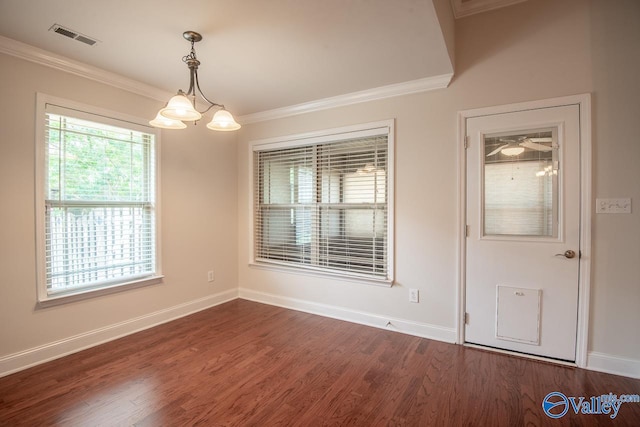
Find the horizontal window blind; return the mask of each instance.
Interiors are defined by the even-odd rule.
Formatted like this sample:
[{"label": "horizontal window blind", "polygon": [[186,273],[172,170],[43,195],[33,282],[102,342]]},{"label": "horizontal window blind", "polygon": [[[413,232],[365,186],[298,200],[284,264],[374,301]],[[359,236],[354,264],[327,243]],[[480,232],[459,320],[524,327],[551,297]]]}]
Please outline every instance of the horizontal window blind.
[{"label": "horizontal window blind", "polygon": [[552,160],[542,161],[529,160],[525,161],[502,163],[485,163],[484,182],[484,235],[499,235],[553,237],[557,237],[557,202],[554,196],[557,186],[557,175],[545,173],[545,168],[551,171]]},{"label": "horizontal window blind", "polygon": [[155,135],[135,129],[127,121],[116,127],[114,119],[102,120],[98,115],[93,122],[89,114],[47,105],[45,109],[45,253],[46,287],[48,295],[58,295],[81,289],[93,289],[150,276],[155,273],[155,228]]},{"label": "horizontal window blind", "polygon": [[389,175],[388,158],[388,134],[377,134],[339,140],[333,135],[331,142],[318,142],[301,146],[283,146],[273,149],[263,147],[254,151],[254,250],[257,261],[313,269],[384,280],[389,279],[388,204]]}]

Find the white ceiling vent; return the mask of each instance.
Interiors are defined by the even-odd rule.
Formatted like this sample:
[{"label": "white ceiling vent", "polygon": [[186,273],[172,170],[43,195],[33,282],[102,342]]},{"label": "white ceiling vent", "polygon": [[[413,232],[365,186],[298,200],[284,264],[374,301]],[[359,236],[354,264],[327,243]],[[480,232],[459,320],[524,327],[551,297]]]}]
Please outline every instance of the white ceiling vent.
[{"label": "white ceiling vent", "polygon": [[82,34],[78,32],[62,26],[58,24],[53,24],[48,30],[56,33],[75,40],[86,44],[92,46],[96,44],[98,40],[87,36]]}]

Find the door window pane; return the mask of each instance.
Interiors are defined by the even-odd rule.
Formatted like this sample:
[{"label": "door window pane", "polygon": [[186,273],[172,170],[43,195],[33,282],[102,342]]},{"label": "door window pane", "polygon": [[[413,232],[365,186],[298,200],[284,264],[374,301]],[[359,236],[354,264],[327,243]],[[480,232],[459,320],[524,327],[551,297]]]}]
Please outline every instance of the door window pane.
[{"label": "door window pane", "polygon": [[556,129],[541,129],[537,130],[484,135],[484,189],[483,224],[485,236],[516,236],[557,237],[558,229],[558,184],[557,133]]}]

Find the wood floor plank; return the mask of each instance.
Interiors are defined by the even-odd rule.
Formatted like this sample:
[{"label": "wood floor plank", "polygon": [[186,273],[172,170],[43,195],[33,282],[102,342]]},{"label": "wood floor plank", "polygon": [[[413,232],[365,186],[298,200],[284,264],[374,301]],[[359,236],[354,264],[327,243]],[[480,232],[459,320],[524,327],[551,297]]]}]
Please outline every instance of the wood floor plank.
[{"label": "wood floor plank", "polygon": [[604,394],[640,394],[640,380],[599,373],[454,345],[242,300],[237,300],[5,377],[0,379],[0,426],[161,426],[329,426],[544,426],[617,425],[640,426],[640,403],[623,403],[617,417],[569,413],[560,419],[552,420],[542,411],[542,400],[549,392],[558,391],[570,396],[598,396]]}]

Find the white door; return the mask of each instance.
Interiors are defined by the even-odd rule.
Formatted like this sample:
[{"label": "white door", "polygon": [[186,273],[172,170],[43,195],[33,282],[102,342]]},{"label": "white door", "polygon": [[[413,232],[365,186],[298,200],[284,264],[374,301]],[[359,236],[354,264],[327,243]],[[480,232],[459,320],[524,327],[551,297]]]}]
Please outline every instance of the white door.
[{"label": "white door", "polygon": [[466,118],[467,142],[467,215],[465,307],[465,341],[474,344],[575,362],[578,308],[580,227],[580,126],[578,105],[567,105]]}]

